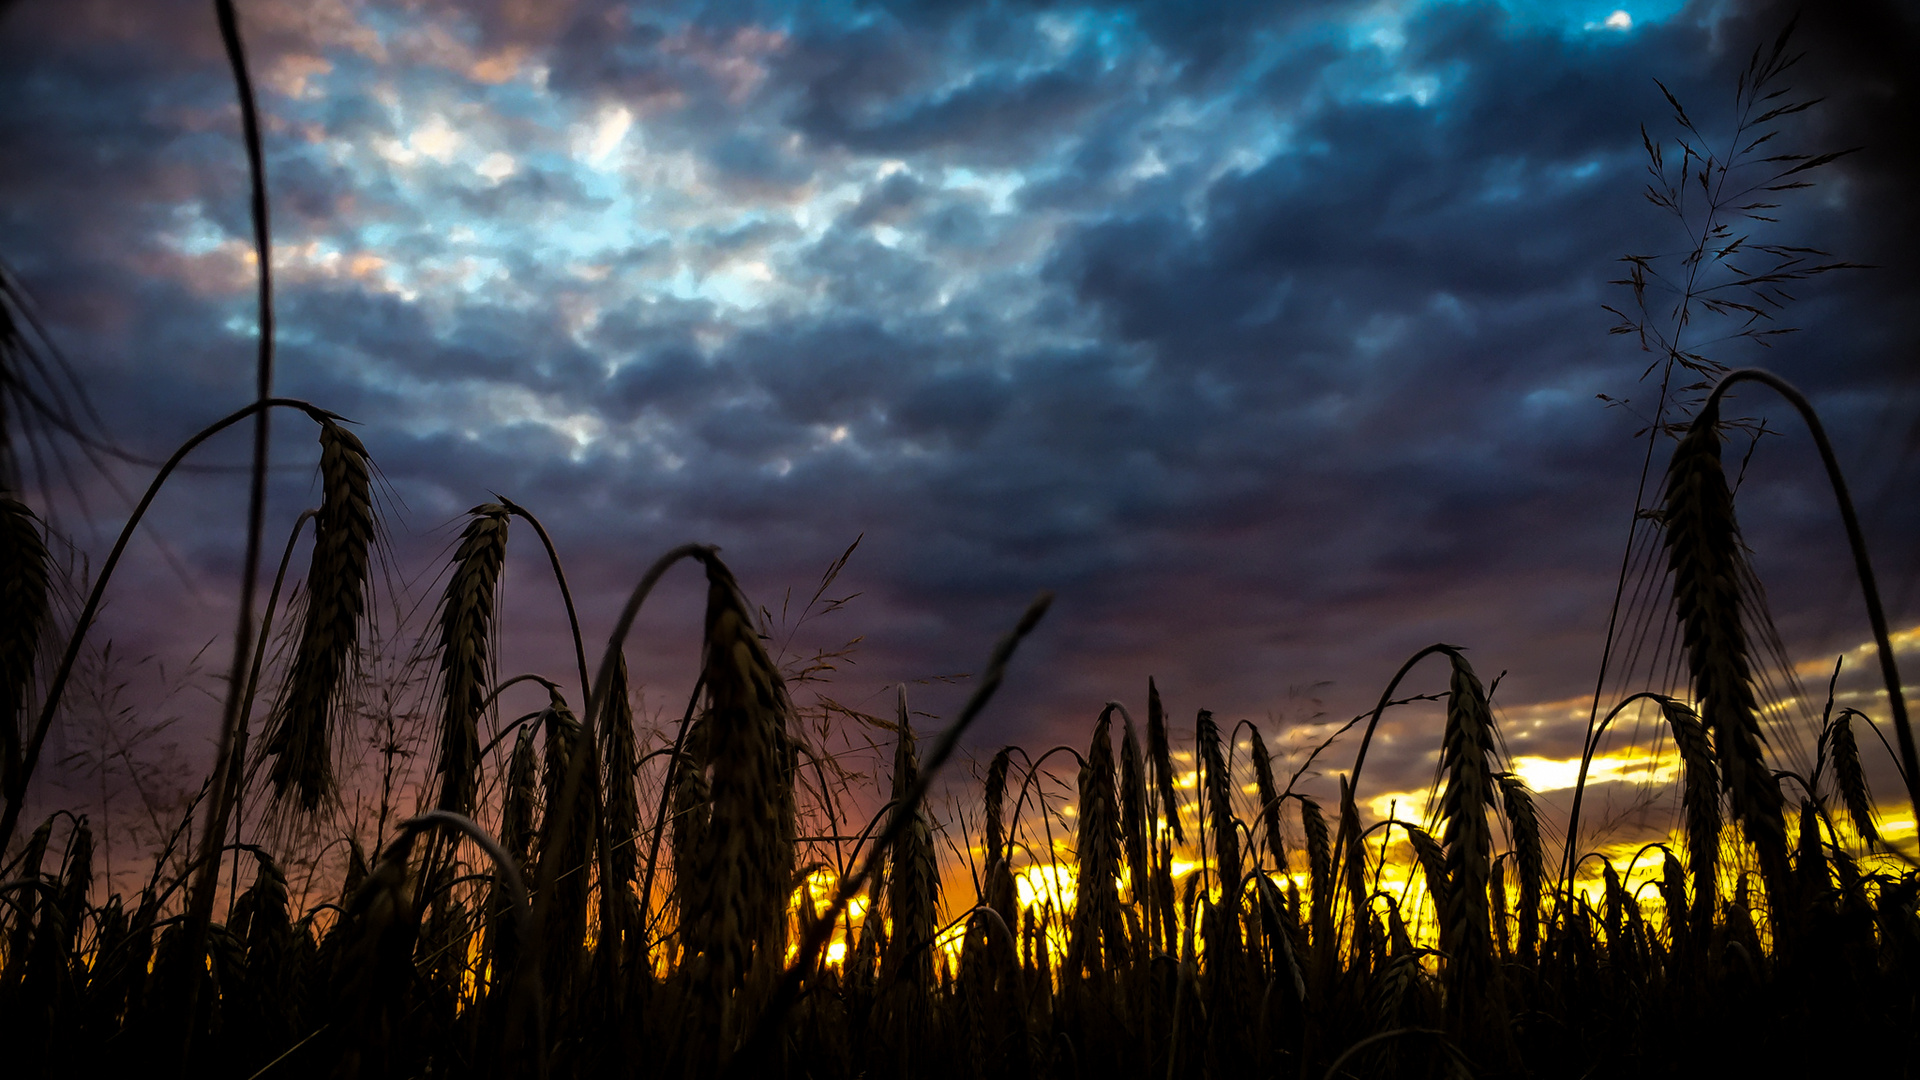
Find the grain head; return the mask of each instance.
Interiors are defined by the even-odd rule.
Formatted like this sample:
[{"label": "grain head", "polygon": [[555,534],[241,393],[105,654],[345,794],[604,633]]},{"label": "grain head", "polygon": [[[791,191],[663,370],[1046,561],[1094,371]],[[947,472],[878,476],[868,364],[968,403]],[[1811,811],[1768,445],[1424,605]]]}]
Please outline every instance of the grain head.
[{"label": "grain head", "polygon": [[455,556],[452,573],[441,603],[439,644],[442,703],[440,718],[440,746],[436,772],[441,780],[438,808],[464,814],[471,813],[478,780],[478,714],[491,676],[490,651],[494,628],[496,591],[504,560],[510,511],[495,502],[473,507]]},{"label": "grain head", "polygon": [[353,662],[366,606],[365,597],[371,549],[376,529],[370,494],[369,459],[358,437],[331,420],[322,420],[320,433],[323,502],[315,518],[316,532],[307,581],[308,605],[284,700],[270,723],[265,751],[275,759],[270,776],[276,800],[291,794],[300,810],[314,813],[333,786],[332,748],[336,740],[339,689]]}]

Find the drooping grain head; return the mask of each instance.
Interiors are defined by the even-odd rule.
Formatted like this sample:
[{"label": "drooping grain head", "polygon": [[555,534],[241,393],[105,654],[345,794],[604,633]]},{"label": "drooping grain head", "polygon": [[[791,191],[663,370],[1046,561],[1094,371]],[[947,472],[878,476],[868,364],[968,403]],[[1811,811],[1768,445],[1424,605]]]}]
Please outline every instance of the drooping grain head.
[{"label": "drooping grain head", "polygon": [[1658,885],[1666,912],[1665,920],[1671,948],[1676,955],[1684,955],[1690,952],[1692,938],[1687,895],[1685,870],[1672,851],[1663,849],[1662,876]]},{"label": "drooping grain head", "polygon": [[1837,786],[1856,832],[1870,843],[1879,840],[1871,808],[1871,800],[1851,722],[1853,710],[1843,710],[1833,724],[1830,738]]},{"label": "drooping grain head", "polygon": [[1662,698],[1662,713],[1673,734],[1683,765],[1683,807],[1686,819],[1688,859],[1694,884],[1694,908],[1697,923],[1704,927],[1716,905],[1717,873],[1722,824],[1718,768],[1707,728],[1690,707],[1676,700]]},{"label": "drooping grain head", "polygon": [[[934,979],[932,942],[937,916],[939,882],[929,820],[923,808],[925,802],[913,808],[910,822],[890,852],[887,903],[891,924],[889,945],[882,963],[881,980],[886,983],[899,983],[921,995],[931,992]],[[897,718],[899,732],[892,775],[892,798],[897,805],[906,799],[918,782],[919,762],[904,690],[899,690]]]},{"label": "drooping grain head", "polygon": [[593,857],[593,814],[596,809],[590,782],[575,782],[571,800],[566,799],[566,777],[575,771],[574,758],[584,752],[589,758],[579,767],[593,777],[593,749],[575,713],[556,687],[549,685],[547,707],[540,717],[545,733],[545,768],[541,773],[541,796],[547,810],[540,824],[540,878],[554,889],[539,939],[544,950],[541,978],[546,993],[564,997],[583,968]]},{"label": "drooping grain head", "polygon": [[1418,827],[1406,826],[1406,831],[1428,885],[1441,931],[1443,952],[1450,941],[1452,929],[1444,914],[1451,908],[1451,883],[1444,850],[1432,836]]},{"label": "drooping grain head", "polygon": [[1770,896],[1779,899],[1789,890],[1782,793],[1765,760],[1750,666],[1750,649],[1742,619],[1743,598],[1740,583],[1749,578],[1735,520],[1732,496],[1721,464],[1718,403],[1702,408],[1674,453],[1667,475],[1664,517],[1675,614],[1679,620],[1697,707],[1711,735],[1731,809],[1757,851]]},{"label": "drooping grain head", "polygon": [[1441,803],[1449,894],[1441,917],[1443,941],[1451,941],[1446,971],[1448,1015],[1469,1040],[1488,1054],[1510,1037],[1505,1027],[1503,997],[1491,934],[1490,912],[1491,834],[1488,815],[1495,805],[1494,763],[1497,735],[1485,691],[1468,663],[1456,652],[1449,652],[1452,668],[1441,766],[1447,777]]},{"label": "drooping grain head", "polygon": [[1820,818],[1817,809],[1811,800],[1803,799],[1799,820],[1796,866],[1803,900],[1808,906],[1823,909],[1832,906],[1832,885],[1821,839]]},{"label": "drooping grain head", "polygon": [[1079,815],[1077,844],[1077,897],[1071,927],[1068,974],[1077,977],[1083,969],[1100,972],[1105,964],[1124,956],[1117,882],[1120,842],[1114,760],[1110,731],[1111,709],[1106,709],[1099,718],[1079,779]]},{"label": "drooping grain head", "polygon": [[996,753],[991,761],[984,787],[983,807],[985,820],[985,857],[989,860],[1002,857],[1006,844],[1006,831],[1004,821],[1004,806],[1007,779],[1013,747],[1005,747]]},{"label": "drooping grain head", "polygon": [[364,445],[348,430],[329,420],[321,423],[323,503],[315,518],[316,532],[307,581],[308,601],[305,620],[283,703],[271,721],[265,751],[275,759],[270,775],[276,801],[292,794],[299,809],[312,814],[333,787],[332,748],[337,739],[339,687],[352,665],[366,608],[365,597],[371,549],[376,529],[370,494],[370,468]]},{"label": "drooping grain head", "polygon": [[[551,955],[580,948],[584,940],[594,836],[594,796],[588,784],[576,783],[570,806],[566,801],[566,784],[577,754],[592,754],[592,746],[584,739],[582,723],[556,688],[550,688],[550,705],[542,716],[545,738],[543,797],[546,810],[539,839],[542,878],[552,880],[555,893],[544,941]],[[557,963],[548,976],[548,990],[559,992],[570,973],[561,971]],[[591,760],[582,767],[592,769]]]},{"label": "drooping grain head", "polygon": [[752,611],[730,571],[710,552],[703,557],[708,579],[703,671],[708,703],[705,754],[709,773],[711,809],[695,860],[703,879],[697,889],[705,904],[691,912],[685,938],[690,954],[702,958],[705,992],[723,997],[741,985],[751,967],[764,972],[776,971],[784,952],[787,901],[793,872],[794,836],[793,746],[789,732],[790,705],[784,684],[756,634]]},{"label": "drooping grain head", "polygon": [[1214,846],[1215,868],[1224,896],[1230,898],[1236,896],[1241,878],[1241,867],[1238,837],[1230,797],[1231,788],[1219,730],[1209,710],[1198,711],[1196,723],[1196,738],[1204,766],[1208,824]]},{"label": "drooping grain head", "polygon": [[1258,730],[1251,728],[1251,754],[1255,775],[1257,794],[1261,804],[1261,819],[1264,826],[1267,845],[1274,857],[1276,870],[1283,875],[1289,872],[1288,856],[1280,824],[1280,806],[1269,753]]},{"label": "drooping grain head", "polygon": [[1148,692],[1148,751],[1155,776],[1160,798],[1160,810],[1177,843],[1185,844],[1185,840],[1171,759],[1169,736],[1162,703],[1154,681],[1150,676]]},{"label": "drooping grain head", "polygon": [[608,691],[609,713],[606,730],[601,733],[605,744],[606,839],[610,869],[615,883],[623,889],[635,881],[638,867],[636,844],[639,833],[639,809],[635,778],[638,768],[638,748],[625,659],[623,654],[617,660],[612,683]]},{"label": "drooping grain head", "polygon": [[1004,818],[1006,784],[1013,748],[1008,746],[998,751],[990,763],[984,793],[986,871],[981,902],[993,908],[1010,927],[1017,916],[1017,890],[1013,879]]},{"label": "drooping grain head", "polygon": [[331,1024],[339,1028],[346,1057],[338,1069],[350,1075],[381,1072],[377,1066],[361,1067],[363,1057],[377,1063],[385,1057],[393,1041],[393,1011],[416,976],[412,959],[419,928],[419,914],[415,904],[412,872],[404,846],[384,852],[347,903],[345,911],[329,936],[333,955]]},{"label": "drooping grain head", "polygon": [[13,801],[23,796],[21,715],[49,609],[48,553],[35,515],[22,503],[0,491],[0,794]]},{"label": "drooping grain head", "polygon": [[1518,913],[1521,954],[1530,958],[1535,955],[1538,944],[1538,919],[1544,879],[1544,855],[1539,820],[1531,792],[1517,775],[1504,772],[1496,776],[1512,835],[1515,862],[1520,886],[1520,899]]},{"label": "drooping grain head", "polygon": [[1335,931],[1331,834],[1321,807],[1314,799],[1299,796],[1303,831],[1306,839],[1312,904],[1311,925],[1315,944],[1331,948],[1331,940]]},{"label": "drooping grain head", "polygon": [[534,736],[530,728],[522,727],[516,739],[511,756],[502,810],[501,839],[504,847],[516,860],[524,872],[528,865],[537,828],[536,818],[539,800],[537,756],[534,747]]},{"label": "drooping grain head", "polygon": [[674,861],[675,891],[683,923],[691,926],[698,913],[707,909],[709,879],[702,862],[711,852],[706,834],[712,811],[710,786],[708,782],[706,744],[710,725],[703,714],[692,721],[679,759],[672,772],[670,834]]},{"label": "drooping grain head", "polygon": [[1616,963],[1622,963],[1625,954],[1626,944],[1625,938],[1626,893],[1619,874],[1611,861],[1602,859],[1605,904],[1604,917],[1608,949]]},{"label": "drooping grain head", "polygon": [[435,769],[440,778],[439,808],[470,815],[478,780],[478,712],[486,696],[491,667],[489,657],[494,626],[496,591],[504,560],[510,512],[500,504],[490,503],[474,507],[455,556],[453,570],[440,607],[440,671],[442,699],[439,758]]},{"label": "drooping grain head", "polygon": [[[293,932],[287,910],[287,883],[283,872],[273,858],[264,854],[257,857],[257,870],[254,881],[236,902],[229,928],[246,948],[249,985],[284,996],[298,993],[302,988],[291,984],[289,962],[294,944]],[[296,1002],[284,1001],[275,1003],[290,1009]]]}]

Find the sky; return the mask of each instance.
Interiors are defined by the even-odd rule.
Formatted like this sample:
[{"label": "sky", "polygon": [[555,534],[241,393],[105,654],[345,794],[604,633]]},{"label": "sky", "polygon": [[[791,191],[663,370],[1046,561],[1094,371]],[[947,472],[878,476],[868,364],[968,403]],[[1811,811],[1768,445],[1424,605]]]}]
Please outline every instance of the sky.
[{"label": "sky", "polygon": [[[249,0],[239,5],[264,118],[279,319],[276,389],[351,417],[378,467],[395,593],[430,606],[465,509],[500,492],[539,514],[564,558],[592,649],[648,561],[681,541],[714,542],[792,651],[862,640],[831,686],[838,700],[880,712],[903,681],[929,730],[954,713],[989,646],[1040,589],[1058,596],[970,745],[1081,743],[1104,701],[1142,713],[1150,674],[1183,727],[1197,708],[1256,722],[1288,748],[1369,706],[1404,657],[1436,640],[1461,645],[1495,694],[1513,752],[1553,763],[1578,755],[1646,444],[1634,436],[1658,392],[1635,336],[1612,335],[1624,254],[1679,256],[1688,236],[1647,198],[1647,137],[1674,156],[1680,134],[1657,78],[1716,147],[1730,139],[1735,77],[1792,13],[1768,3],[1413,2],[604,4]],[[209,4],[18,0],[0,9],[0,257],[24,285],[115,443],[151,459],[253,396],[254,278],[238,110]],[[1814,173],[1753,236],[1871,265],[1799,283],[1775,324],[1802,328],[1763,349],[1704,316],[1685,340],[1720,363],[1776,369],[1814,399],[1848,471],[1895,627],[1920,625],[1916,264],[1914,10],[1889,2],[1850,0],[1807,12],[1789,84],[1825,101],[1783,123],[1775,146],[1812,152],[1864,148]],[[168,489],[112,589],[99,637],[114,642],[131,702],[183,718],[166,738],[204,757],[244,538],[246,437],[236,431]],[[1741,523],[1790,657],[1818,674],[1868,638],[1837,517],[1802,428],[1757,392],[1739,405],[1770,424],[1741,478]],[[571,671],[564,619],[530,533],[512,540],[500,648],[514,670]],[[652,703],[678,712],[697,659],[700,586],[688,570],[644,614],[628,656]],[[97,565],[149,471],[120,464],[40,492],[75,553]],[[1423,790],[1432,774],[1441,723],[1435,706],[1392,713],[1370,761],[1367,797]],[[312,431],[276,420],[267,551],[318,494]],[[858,537],[831,615],[786,632],[822,572]],[[1406,689],[1444,690],[1437,665]]]}]

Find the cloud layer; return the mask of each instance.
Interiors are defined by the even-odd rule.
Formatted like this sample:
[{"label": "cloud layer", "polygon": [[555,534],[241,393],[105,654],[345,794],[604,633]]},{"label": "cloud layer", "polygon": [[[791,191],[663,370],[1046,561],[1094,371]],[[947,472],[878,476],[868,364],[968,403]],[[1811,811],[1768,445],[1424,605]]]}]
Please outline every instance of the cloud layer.
[{"label": "cloud layer", "polygon": [[[1631,437],[1657,390],[1632,339],[1608,336],[1621,254],[1678,251],[1687,239],[1646,200],[1641,124],[1672,153],[1676,135],[1657,77],[1723,142],[1735,76],[1785,19],[1774,10],[1469,3],[954,5],[246,4],[243,13],[264,98],[280,292],[279,387],[358,420],[396,505],[394,560],[411,575],[440,555],[458,513],[498,490],[542,514],[566,558],[593,638],[651,555],[685,539],[714,540],[763,603],[810,585],[855,535],[866,537],[840,584],[864,594],[836,619],[865,638],[847,695],[971,668],[1036,589],[1061,595],[980,739],[1073,740],[1105,699],[1139,700],[1151,672],[1183,717],[1202,705],[1237,719],[1359,712],[1405,655],[1437,639],[1462,644],[1516,708],[1590,692],[1645,444]],[[118,441],[153,456],[248,397],[253,327],[244,166],[225,68],[203,4],[27,4],[0,26],[0,251],[32,290]],[[1894,43],[1915,33],[1911,17],[1863,3],[1802,28],[1804,89],[1830,97],[1781,136],[1817,150],[1868,143],[1797,193],[1757,239],[1816,245],[1882,268],[1814,280],[1780,318],[1806,329],[1771,350],[1691,339],[1725,364],[1766,363],[1812,392],[1853,474],[1897,620],[1920,621],[1914,485],[1913,265],[1912,155],[1896,137],[1916,98]],[[1777,430],[1753,458],[1742,518],[1795,657],[1834,652],[1865,637],[1830,502],[1786,413],[1753,400]],[[165,611],[216,636],[239,552],[240,483],[208,475],[170,495],[156,528],[187,577],[144,555],[112,616],[114,633],[164,653],[195,635],[152,624]],[[520,550],[508,631],[529,666],[569,666],[538,552]],[[691,589],[646,624],[634,664],[671,699],[691,664]],[[1438,735],[1409,720],[1376,759],[1385,790],[1422,787]],[[1533,754],[1577,754],[1579,722],[1521,725]],[[274,504],[287,518],[313,497],[306,470],[281,475]],[[279,461],[305,462],[311,437],[282,424]],[[931,684],[924,708],[950,714],[961,689]]]}]

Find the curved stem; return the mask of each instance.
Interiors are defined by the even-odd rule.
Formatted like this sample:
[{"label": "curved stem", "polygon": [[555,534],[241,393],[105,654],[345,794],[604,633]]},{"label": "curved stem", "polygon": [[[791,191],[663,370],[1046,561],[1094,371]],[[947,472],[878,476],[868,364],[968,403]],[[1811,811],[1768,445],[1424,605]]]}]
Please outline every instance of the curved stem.
[{"label": "curved stem", "polygon": [[1582,798],[1591,761],[1601,737],[1614,718],[1629,705],[1641,699],[1666,700],[1665,696],[1651,691],[1643,691],[1630,696],[1619,703],[1593,727],[1585,740],[1569,815],[1563,854],[1563,888],[1570,888],[1573,870],[1571,861],[1577,848],[1577,836]]},{"label": "curved stem", "polygon": [[503,691],[518,683],[527,682],[536,682],[551,693],[558,690],[558,684],[537,673],[523,673],[501,682],[482,700],[476,711],[476,715],[483,714],[498,698]]},{"label": "curved stem", "polygon": [[[263,539],[271,412],[263,408],[254,414],[248,524],[233,651],[210,788],[211,801],[200,844],[207,857],[190,894],[188,931],[194,954],[203,948],[212,913],[222,854],[220,847],[231,808],[229,777],[236,770],[233,751],[241,718],[242,677],[251,654],[255,629],[253,608]],[[268,401],[272,394],[275,332],[272,287],[270,232],[261,135],[255,98],[232,0],[214,0],[217,19],[239,99],[250,183],[250,205],[258,275],[258,347],[256,369],[256,403]],[[196,980],[189,991],[183,1016],[193,1017],[200,984]],[[182,1034],[181,1053],[184,1064],[192,1033],[190,1025]]]},{"label": "curved stem", "polygon": [[507,735],[516,733],[527,724],[545,716],[548,710],[544,708],[529,712],[502,726],[477,755],[476,760],[484,761]]},{"label": "curved stem", "polygon": [[[1457,656],[1458,647],[1436,642],[1417,652],[1404,662],[1387,685],[1369,718],[1354,765],[1349,775],[1349,792],[1357,802],[1358,783],[1374,731],[1386,707],[1391,703],[1394,691],[1415,665],[1428,656],[1439,653]],[[1343,832],[1337,839],[1333,851],[1333,864],[1337,876],[1345,846],[1345,836]]]},{"label": "curved stem", "polygon": [[1752,381],[1768,386],[1795,407],[1807,425],[1819,451],[1840,510],[1873,632],[1900,752],[1900,760],[1912,809],[1920,817],[1920,766],[1883,609],[1864,539],[1848,489],[1827,435],[1809,400],[1791,383],[1764,369],[1748,368],[1729,372],[1711,391],[1701,414],[1715,408],[1726,391],[1737,382]]},{"label": "curved stem", "polygon": [[571,592],[555,547],[548,533],[540,521],[523,507],[496,493],[495,497],[510,513],[520,517],[532,526],[541,540],[546,551],[567,613],[576,653],[576,659],[582,695],[588,692],[588,674],[582,634]]},{"label": "curved stem", "polygon": [[1354,765],[1349,776],[1349,787],[1357,793],[1358,783],[1370,743],[1377,725],[1385,708],[1391,703],[1393,693],[1404,678],[1419,661],[1436,653],[1457,654],[1459,648],[1439,642],[1424,648],[1405,661],[1384,690],[1376,707],[1370,715]]},{"label": "curved stem", "polygon": [[211,424],[182,444],[164,464],[133,511],[105,561],[76,622],[65,651],[53,677],[31,740],[23,753],[18,792],[9,792],[6,810],[0,820],[0,851],[9,845],[15,831],[29,781],[88,630],[96,616],[106,586],[136,528],[159,491],[184,458],[208,439],[258,412],[275,407],[297,408],[317,420],[336,418],[330,413],[299,399],[267,398],[250,404]]}]

